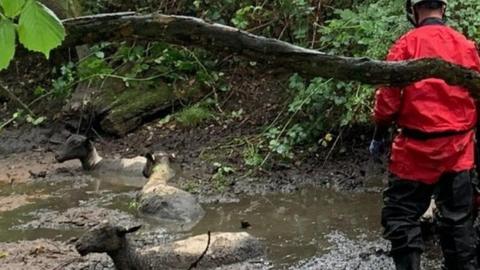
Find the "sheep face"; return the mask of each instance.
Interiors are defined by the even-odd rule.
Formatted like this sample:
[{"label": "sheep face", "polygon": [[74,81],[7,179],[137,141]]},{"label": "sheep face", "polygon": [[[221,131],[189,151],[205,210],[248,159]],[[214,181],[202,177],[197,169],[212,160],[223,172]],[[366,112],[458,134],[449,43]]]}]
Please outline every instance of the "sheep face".
[{"label": "sheep face", "polygon": [[140,229],[142,225],[133,227],[128,229],[117,226],[113,226],[109,224],[101,224],[87,231],[76,243],[75,247],[81,256],[84,256],[90,253],[113,253],[121,249],[125,241],[125,235],[136,231]]},{"label": "sheep face", "polygon": [[145,178],[150,178],[151,175],[155,172],[155,168],[160,164],[165,165],[169,165],[171,161],[175,160],[175,155],[173,154],[169,154],[162,152],[160,152],[155,154],[149,153],[145,155],[146,160],[147,160],[143,170],[143,174]]},{"label": "sheep face", "polygon": [[61,163],[69,160],[78,159],[82,159],[86,158],[93,149],[93,145],[89,139],[84,136],[80,135],[73,135],[69,137],[55,157],[56,160]]}]

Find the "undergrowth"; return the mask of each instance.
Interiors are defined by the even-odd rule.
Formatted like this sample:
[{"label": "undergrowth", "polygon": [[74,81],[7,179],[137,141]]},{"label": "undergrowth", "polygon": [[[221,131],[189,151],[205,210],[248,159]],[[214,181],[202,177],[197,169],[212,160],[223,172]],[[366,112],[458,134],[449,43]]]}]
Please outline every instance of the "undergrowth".
[{"label": "undergrowth", "polygon": [[[135,9],[145,12],[156,10],[166,13],[192,15],[216,22],[231,25],[250,32],[287,41],[299,45],[323,51],[330,54],[383,59],[392,43],[410,28],[404,15],[404,1],[343,0],[339,1],[327,0],[276,0],[272,1],[256,0],[244,0],[206,1],[192,0],[169,1],[139,0],[131,1],[89,0],[84,8],[88,14],[104,11]],[[178,81],[196,81],[211,90],[207,95],[212,104],[186,104],[184,109],[171,117],[183,126],[196,126],[219,115],[232,118],[218,107],[222,94],[229,91],[229,86],[224,80],[224,74],[220,71],[218,57],[201,49],[188,49],[159,42],[147,43],[100,43],[91,47],[86,57],[55,68],[56,79],[52,80],[51,89],[35,88],[35,96],[56,99],[68,99],[75,87],[82,82],[98,82],[110,78],[120,79],[127,86],[160,80],[173,84]],[[374,87],[353,82],[342,82],[325,78],[306,79],[295,74],[290,77],[287,85],[291,99],[289,103],[272,123],[265,123],[265,130],[253,141],[246,140],[241,151],[247,166],[256,167],[264,165],[272,158],[295,159],[295,149],[300,145],[317,145],[321,147],[334,147],[344,131],[348,126],[370,122]],[[449,24],[473,39],[480,40],[480,7],[477,0],[451,0],[448,8]],[[34,123],[40,120],[31,118]]]},{"label": "undergrowth", "polygon": [[213,112],[208,108],[208,107],[197,104],[194,105],[186,108],[179,112],[175,114],[175,119],[178,123],[182,125],[182,126],[191,127],[197,126],[205,121],[213,118],[214,116]]},{"label": "undergrowth", "polygon": [[[276,156],[284,159],[292,159],[295,155],[295,146],[317,144],[322,147],[335,147],[344,131],[354,124],[369,124],[375,87],[354,82],[343,82],[320,78],[309,80],[304,79],[297,75],[293,75],[289,81],[289,88],[292,93],[292,97],[287,114],[282,114],[283,119],[265,131],[263,144],[268,146],[268,151],[264,151],[264,161],[260,164],[265,164],[266,160],[272,156]],[[331,54],[358,57],[369,57],[375,59],[384,59],[392,43],[408,30],[409,26],[405,18],[403,1],[381,1],[364,1],[360,5],[347,9],[335,9],[333,17],[325,22],[323,26],[318,29],[318,49]],[[477,0],[461,1],[449,1],[449,25],[463,32],[472,39],[480,41],[480,19],[476,15],[480,10]],[[252,151],[252,146],[248,146],[245,162],[249,164],[258,151]],[[266,149],[260,145],[255,148]]]}]

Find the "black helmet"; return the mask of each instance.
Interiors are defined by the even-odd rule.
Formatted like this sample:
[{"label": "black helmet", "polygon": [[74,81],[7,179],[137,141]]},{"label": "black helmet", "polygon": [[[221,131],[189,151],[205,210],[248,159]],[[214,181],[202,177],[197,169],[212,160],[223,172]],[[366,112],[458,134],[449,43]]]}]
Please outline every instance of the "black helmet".
[{"label": "black helmet", "polygon": [[448,6],[448,1],[446,0],[407,0],[406,3],[406,10],[407,18],[412,24],[416,26],[417,25],[416,18],[413,8],[417,5],[422,3],[429,2],[438,2],[446,6],[447,4]]}]

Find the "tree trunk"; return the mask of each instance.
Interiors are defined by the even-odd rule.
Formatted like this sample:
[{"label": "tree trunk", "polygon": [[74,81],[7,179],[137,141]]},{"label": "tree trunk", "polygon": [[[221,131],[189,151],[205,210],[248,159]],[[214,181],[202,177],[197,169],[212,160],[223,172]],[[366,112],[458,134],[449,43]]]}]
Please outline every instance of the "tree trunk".
[{"label": "tree trunk", "polygon": [[[123,136],[136,129],[146,122],[163,117],[174,112],[178,108],[182,108],[181,104],[188,104],[197,102],[206,94],[199,82],[192,83],[181,81],[169,84],[161,80],[157,80],[149,82],[133,82],[127,87],[122,79],[114,78],[107,78],[102,80],[93,80],[89,86],[89,89],[95,89],[91,93],[87,108],[82,107],[80,111],[89,111],[87,118],[93,117],[93,119],[83,119],[81,123],[71,122],[72,127],[79,129],[89,128],[89,122],[93,120],[105,132],[114,136]],[[76,120],[81,113],[73,111],[67,111],[65,114],[73,116]],[[77,125],[82,124],[81,128]]]},{"label": "tree trunk", "polygon": [[256,60],[263,60],[267,62],[274,68],[281,68],[291,72],[297,72],[306,76],[332,78],[347,81],[357,81],[368,84],[401,86],[424,79],[433,77],[443,79],[451,85],[460,85],[469,89],[474,97],[479,97],[480,83],[480,74],[466,68],[437,59],[427,59],[398,62],[389,62],[373,60],[368,58],[356,58],[328,55],[318,51],[307,49],[274,39],[254,35],[235,28],[218,24],[207,23],[199,18],[158,14],[140,15],[133,13],[105,14],[64,20],[68,35],[65,46],[69,46],[108,40],[140,39],[147,40],[160,40],[174,44],[202,47],[209,50],[222,51],[237,53]]},{"label": "tree trunk", "polygon": [[41,0],[39,1],[50,9],[60,18],[65,19],[63,18],[77,17],[82,15],[82,9],[79,1],[77,0]]}]

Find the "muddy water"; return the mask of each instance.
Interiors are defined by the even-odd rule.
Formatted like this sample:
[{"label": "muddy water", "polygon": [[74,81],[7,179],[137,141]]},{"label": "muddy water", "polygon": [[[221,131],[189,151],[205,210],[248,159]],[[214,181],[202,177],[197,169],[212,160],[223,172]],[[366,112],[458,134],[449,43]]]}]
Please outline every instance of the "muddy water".
[{"label": "muddy water", "polygon": [[[324,189],[315,189],[311,188],[288,194],[257,195],[252,197],[240,197],[238,203],[204,205],[206,215],[187,235],[201,234],[210,231],[239,231],[246,230],[263,241],[267,248],[267,259],[270,265],[265,268],[274,269],[391,269],[391,260],[384,254],[388,247],[380,238],[381,229],[379,224],[381,203],[381,195],[377,193],[345,193]],[[18,229],[23,225],[50,211],[63,212],[71,208],[80,207],[96,206],[119,210],[135,215],[135,210],[129,206],[134,201],[135,189],[123,186],[117,186],[85,178],[76,179],[50,179],[36,183],[0,186],[0,196],[19,195],[38,196],[39,200],[33,200],[28,204],[7,212],[0,213],[0,242],[7,242],[45,238],[60,240],[66,240],[82,233],[84,229],[46,229],[30,228]],[[178,233],[167,229],[168,238],[183,238],[186,232]],[[149,223],[143,231],[163,229],[163,225]],[[247,229],[240,228],[242,223],[250,225]],[[355,263],[346,265],[348,261]]]},{"label": "muddy water", "polygon": [[0,186],[0,196],[9,196],[16,194],[27,195],[36,199],[31,199],[27,204],[13,210],[0,213],[0,242],[9,242],[23,240],[32,240],[40,238],[49,238],[57,240],[65,240],[73,236],[77,236],[83,232],[82,230],[69,229],[61,230],[39,228],[26,230],[14,229],[14,227],[27,223],[41,216],[43,212],[47,213],[52,211],[63,212],[73,207],[88,206],[97,206],[115,209],[119,209],[128,212],[134,212],[129,205],[132,200],[132,188],[122,186],[118,186],[85,179],[76,179],[73,181],[66,181],[56,182],[48,181],[31,184],[20,184],[12,186],[4,184]]},{"label": "muddy water", "polygon": [[327,247],[331,246],[328,235],[335,231],[339,231],[347,237],[355,238],[360,234],[372,239],[378,238],[380,229],[379,218],[381,203],[381,198],[379,194],[354,193],[339,193],[328,190],[305,189],[296,193],[249,197],[242,198],[239,203],[206,206],[206,217],[191,231],[196,234],[208,231],[241,231],[241,222],[248,222],[251,226],[247,230],[252,234],[260,238],[268,245],[268,257],[276,266],[284,266],[293,264],[301,260],[326,253]]}]

